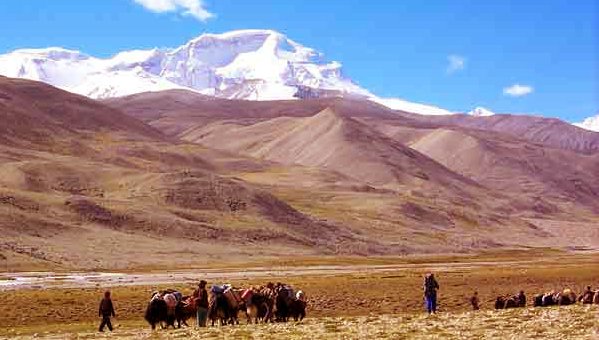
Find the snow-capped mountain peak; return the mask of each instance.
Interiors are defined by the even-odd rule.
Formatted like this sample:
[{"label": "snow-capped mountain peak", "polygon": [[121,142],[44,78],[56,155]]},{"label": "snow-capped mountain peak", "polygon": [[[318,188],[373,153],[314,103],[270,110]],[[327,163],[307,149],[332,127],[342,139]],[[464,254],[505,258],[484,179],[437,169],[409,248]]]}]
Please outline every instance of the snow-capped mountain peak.
[{"label": "snow-capped mountain peak", "polygon": [[123,51],[109,58],[98,58],[76,51],[59,48],[17,50],[0,56],[0,75],[43,81],[68,91],[96,98],[114,97],[143,92],[171,89],[185,89],[225,98],[256,100],[290,99],[329,96],[349,96],[369,99],[396,110],[422,114],[452,114],[452,112],[433,106],[411,102],[396,98],[380,98],[359,86],[343,75],[342,66],[339,62],[326,60],[322,54],[290,39],[280,32],[259,29],[233,31],[219,34],[205,33],[176,48]]},{"label": "snow-capped mountain peak", "polygon": [[584,129],[592,131],[599,132],[599,112],[597,115],[584,119],[581,123],[575,123],[573,124]]},{"label": "snow-capped mountain peak", "polygon": [[141,92],[180,88],[184,88],[221,97],[259,100],[276,99],[289,99],[302,96],[317,96],[325,92],[329,95],[349,93],[370,96],[370,94],[342,75],[340,62],[326,62],[321,54],[290,39],[278,32],[270,30],[242,30],[218,34],[203,34],[176,48],[124,51],[106,59],[90,57],[77,51],[55,48],[31,50],[19,50],[0,56],[0,75],[43,81],[72,92],[96,98],[121,96]]},{"label": "snow-capped mountain peak", "polygon": [[477,107],[475,108],[469,112],[467,114],[471,116],[482,117],[492,116],[496,114],[495,113],[485,108],[481,107]]}]

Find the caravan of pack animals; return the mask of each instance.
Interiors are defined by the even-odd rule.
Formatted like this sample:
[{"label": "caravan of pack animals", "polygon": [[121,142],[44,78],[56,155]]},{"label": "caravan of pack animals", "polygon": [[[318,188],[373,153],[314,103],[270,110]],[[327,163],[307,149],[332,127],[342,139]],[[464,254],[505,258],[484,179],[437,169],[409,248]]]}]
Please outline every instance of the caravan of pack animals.
[{"label": "caravan of pack animals", "polygon": [[[302,290],[295,290],[292,286],[278,282],[274,285],[271,281],[264,286],[245,288],[238,288],[228,284],[220,285],[212,285],[208,293],[206,289],[207,282],[202,279],[191,295],[185,295],[181,292],[171,289],[153,292],[145,313],[145,319],[150,325],[153,331],[158,326],[164,329],[173,328],[190,327],[188,320],[193,319],[197,327],[206,327],[209,320],[211,326],[239,325],[241,319],[245,318],[247,324],[270,323],[276,322],[301,321],[305,318],[308,305],[306,295]],[[593,291],[591,286],[587,286],[586,290],[578,296],[571,288],[566,288],[560,291],[552,291],[535,295],[532,301],[532,307],[566,306],[578,303],[585,305],[599,305],[599,290]],[[428,274],[424,281],[424,296],[427,312],[431,314],[436,313],[437,296],[436,291],[439,287],[433,274]],[[503,295],[496,298],[494,308],[499,309],[522,308],[527,306],[527,298],[524,290],[515,295]],[[473,311],[480,310],[480,300],[476,291],[470,300]]]},{"label": "caravan of pack animals", "polygon": [[153,292],[145,313],[145,318],[154,330],[158,324],[163,328],[174,327],[176,322],[179,328],[183,325],[190,326],[187,322],[190,318],[196,319],[198,327],[206,327],[206,319],[210,320],[212,326],[219,325],[232,325],[239,324],[240,313],[245,316],[248,324],[263,322],[286,322],[291,319],[295,321],[301,321],[306,315],[306,300],[305,293],[301,290],[295,291],[293,287],[286,284],[269,282],[266,286],[240,289],[227,284],[223,285],[212,285],[208,294],[206,290],[206,281],[202,280],[192,295],[184,296],[181,292],[170,289],[159,292]]}]

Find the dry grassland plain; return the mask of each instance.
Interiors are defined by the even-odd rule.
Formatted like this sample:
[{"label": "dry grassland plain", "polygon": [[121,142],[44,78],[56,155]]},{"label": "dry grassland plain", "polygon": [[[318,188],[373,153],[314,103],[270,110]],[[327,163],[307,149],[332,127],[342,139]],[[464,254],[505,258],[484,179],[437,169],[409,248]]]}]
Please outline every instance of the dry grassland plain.
[{"label": "dry grassland plain", "polygon": [[[530,308],[532,297],[537,293],[568,287],[580,292],[588,285],[599,286],[599,255],[571,255],[554,253],[532,254],[523,262],[521,252],[511,258],[507,253],[498,255],[483,255],[477,258],[462,257],[427,258],[391,261],[410,265],[405,268],[379,272],[357,272],[334,275],[320,274],[283,277],[269,276],[230,280],[224,277],[216,283],[229,282],[236,286],[244,287],[263,284],[270,281],[284,281],[306,291],[309,300],[308,317],[301,324],[247,325],[220,327],[198,330],[191,328],[151,332],[142,317],[150,294],[154,289],[175,288],[188,295],[194,287],[194,281],[189,281],[166,285],[140,285],[111,287],[118,317],[115,322],[118,326],[113,336],[125,338],[250,338],[294,339],[315,338],[335,339],[342,338],[444,338],[544,338],[558,338],[591,339],[597,336],[599,306],[575,306],[548,308]],[[101,334],[95,332],[98,322],[97,305],[105,287],[92,288],[7,290],[2,292],[3,308],[0,314],[0,337],[95,338]],[[441,286],[439,295],[440,311],[435,317],[424,315],[421,289],[422,275],[431,269],[435,271]],[[498,311],[492,310],[496,295],[514,294],[521,289],[529,296],[529,308],[516,310]],[[306,268],[313,265],[332,264],[334,260],[305,259],[304,261],[281,261],[286,267]],[[337,265],[358,264],[388,264],[392,259],[358,259],[346,258],[338,260]],[[469,298],[474,290],[478,291],[482,301],[482,311],[470,312]]]}]

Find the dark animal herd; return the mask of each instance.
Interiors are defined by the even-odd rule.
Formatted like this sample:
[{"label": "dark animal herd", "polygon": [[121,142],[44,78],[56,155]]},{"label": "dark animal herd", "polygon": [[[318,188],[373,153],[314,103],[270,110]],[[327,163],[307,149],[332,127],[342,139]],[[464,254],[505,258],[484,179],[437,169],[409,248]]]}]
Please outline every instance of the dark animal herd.
[{"label": "dark animal herd", "polygon": [[[247,323],[272,322],[286,322],[290,320],[301,321],[306,315],[306,296],[301,290],[295,291],[291,286],[280,283],[274,284],[270,283],[265,286],[242,289],[236,288],[229,285],[213,285],[209,292],[208,318],[213,326],[217,324],[222,326],[239,324],[240,315],[245,317]],[[170,326],[179,328],[183,325],[189,326],[188,319],[195,319],[197,310],[196,301],[192,296],[184,296],[173,289],[160,292],[154,292],[146,310],[145,318],[154,330],[159,324],[163,329]]]},{"label": "dark animal herd", "polygon": [[[290,320],[301,321],[306,315],[306,296],[301,290],[296,291],[289,285],[279,283],[275,285],[270,283],[265,286],[243,289],[235,288],[229,285],[220,286],[216,285],[210,289],[209,296],[208,318],[213,326],[217,324],[222,326],[239,324],[240,314],[245,317],[247,323],[272,322],[286,322]],[[162,328],[188,326],[187,321],[196,317],[197,308],[195,304],[195,299],[191,296],[184,296],[179,292],[172,290],[166,290],[161,292],[154,292],[146,310],[145,318],[154,330],[159,324]],[[533,296],[533,307],[562,306],[571,305],[579,302],[583,304],[599,304],[599,291],[593,291],[588,287],[579,297],[570,289],[565,289],[557,292],[553,291]],[[527,306],[527,300],[524,292],[520,291],[517,295],[498,296],[494,304],[495,309],[507,309]]]},{"label": "dark animal herd", "polygon": [[[593,291],[590,286],[578,297],[571,289],[567,288],[557,292],[553,291],[541,294],[535,295],[533,299],[533,307],[562,306],[571,305],[579,302],[583,304],[599,304],[599,291]],[[495,309],[504,309],[522,307],[526,307],[526,297],[522,290],[518,295],[510,296],[498,296],[495,302]]]}]

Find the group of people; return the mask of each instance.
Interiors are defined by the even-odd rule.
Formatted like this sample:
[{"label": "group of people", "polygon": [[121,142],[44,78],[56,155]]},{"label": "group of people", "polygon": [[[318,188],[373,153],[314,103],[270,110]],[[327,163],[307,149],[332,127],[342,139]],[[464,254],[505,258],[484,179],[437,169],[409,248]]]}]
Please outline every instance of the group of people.
[{"label": "group of people", "polygon": [[195,318],[197,327],[206,327],[208,320],[214,324],[227,325],[239,324],[239,313],[244,314],[248,323],[269,322],[285,322],[291,319],[298,321],[303,319],[306,314],[306,298],[302,290],[296,290],[288,284],[269,282],[264,286],[241,289],[227,284],[223,285],[213,285],[207,290],[207,281],[201,280],[196,288],[190,296],[184,296],[179,291],[167,290],[160,292],[154,292],[146,310],[145,318],[154,330],[157,324],[164,328],[172,327],[184,325],[189,326],[186,321],[191,318]]},{"label": "group of people", "polygon": [[[238,322],[237,317],[237,311],[244,311],[249,322],[268,321],[286,321],[290,317],[301,320],[305,316],[306,304],[304,292],[300,291],[294,292],[290,286],[279,283],[275,284],[271,283],[259,288],[235,289],[229,285],[219,286],[213,286],[208,292],[206,280],[201,280],[191,295],[186,297],[175,291],[154,292],[146,313],[146,319],[153,327],[163,321],[174,326],[175,321],[186,324],[186,320],[191,317],[195,317],[197,327],[206,327],[209,318],[214,322],[219,319],[222,324]],[[534,297],[534,307],[557,305],[566,305],[578,302],[585,304],[599,304],[599,290],[593,291],[590,286],[578,297],[569,289],[557,292],[550,292],[543,294],[539,294]],[[437,313],[437,292],[440,286],[433,273],[425,275],[423,287],[426,311],[430,314]],[[99,307],[99,315],[102,320],[98,331],[103,332],[105,327],[112,331],[111,317],[116,316],[110,292],[106,291]],[[495,302],[495,308],[500,309],[520,307],[526,307],[527,299],[523,290],[512,296],[498,296]],[[480,298],[476,290],[469,301],[472,309],[476,311],[480,309]],[[151,314],[155,314],[153,320]]]},{"label": "group of people", "polygon": [[[578,302],[585,304],[599,304],[599,290],[593,291],[589,285],[586,289],[578,298],[572,290],[567,288],[558,292],[553,291],[543,294],[539,294],[534,297],[534,307],[540,307],[556,305],[569,305]],[[430,314],[434,314],[437,310],[437,292],[439,289],[439,285],[433,273],[429,273],[425,275],[423,287],[424,291],[425,309]],[[523,307],[527,306],[527,297],[522,289],[517,295],[497,296],[495,303],[495,309],[501,309]],[[469,301],[473,311],[480,310],[480,299],[477,291],[475,291]]]}]

